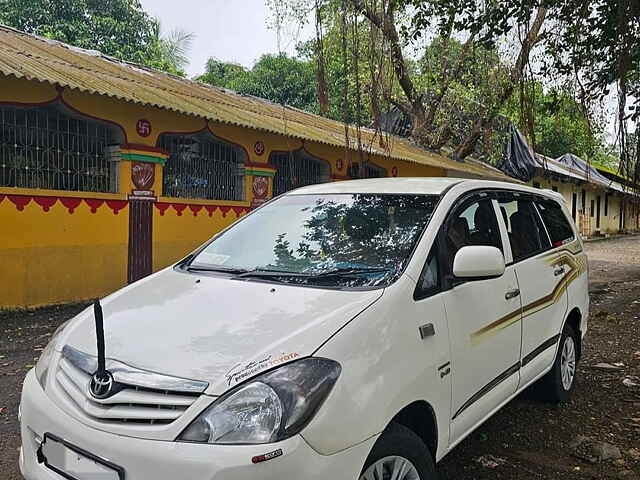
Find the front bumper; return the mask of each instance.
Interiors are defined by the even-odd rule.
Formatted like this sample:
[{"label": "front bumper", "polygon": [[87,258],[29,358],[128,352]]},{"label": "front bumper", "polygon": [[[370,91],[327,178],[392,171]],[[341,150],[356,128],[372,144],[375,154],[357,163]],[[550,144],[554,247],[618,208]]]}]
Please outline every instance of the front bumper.
[{"label": "front bumper", "polygon": [[[57,407],[44,392],[38,383],[32,370],[25,379],[21,402],[21,424],[22,446],[20,454],[20,469],[26,480],[61,480],[61,477],[37,461],[37,451],[44,434],[49,432],[85,450],[117,464],[125,470],[125,480],[172,480],[179,479],[216,480],[276,480],[300,478],[311,480],[319,479],[356,480],[376,438],[372,438],[360,444],[333,455],[323,456],[311,448],[300,435],[276,444],[252,446],[236,445],[232,446],[195,444],[141,439],[112,434],[93,429],[79,422]],[[283,456],[258,464],[252,464],[252,457],[269,453],[282,448]]]}]

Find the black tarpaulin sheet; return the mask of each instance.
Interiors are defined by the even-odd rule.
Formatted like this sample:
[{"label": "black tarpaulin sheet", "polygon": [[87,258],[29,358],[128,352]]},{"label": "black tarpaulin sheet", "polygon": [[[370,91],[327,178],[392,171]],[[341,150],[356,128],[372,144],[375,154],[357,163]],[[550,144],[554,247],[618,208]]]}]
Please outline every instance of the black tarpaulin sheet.
[{"label": "black tarpaulin sheet", "polygon": [[535,158],[532,150],[528,144],[525,138],[515,126],[511,124],[510,131],[510,137],[507,143],[502,160],[498,168],[506,174],[524,182],[529,182],[534,176],[539,165]]},{"label": "black tarpaulin sheet", "polygon": [[570,153],[567,153],[555,159],[555,161],[564,165],[573,170],[575,170],[583,174],[588,180],[596,183],[600,183],[607,186],[611,185],[612,181],[601,174],[594,168],[582,159]]}]

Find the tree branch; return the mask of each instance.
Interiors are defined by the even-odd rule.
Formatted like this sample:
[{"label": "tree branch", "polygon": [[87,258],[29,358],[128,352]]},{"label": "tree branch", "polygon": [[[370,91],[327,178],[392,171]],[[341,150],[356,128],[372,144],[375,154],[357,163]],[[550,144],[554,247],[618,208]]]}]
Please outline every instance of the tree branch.
[{"label": "tree branch", "polygon": [[390,2],[388,8],[380,14],[361,0],[349,0],[355,9],[362,14],[374,25],[381,31],[389,43],[391,50],[392,63],[396,76],[401,87],[411,106],[412,114],[417,118],[413,125],[424,124],[424,106],[422,103],[422,96],[418,94],[411,78],[407,70],[401,43],[395,24],[395,19],[393,2]]},{"label": "tree branch", "polygon": [[455,159],[462,160],[472,153],[485,128],[492,122],[504,104],[511,96],[516,85],[518,85],[523,76],[525,66],[528,63],[531,50],[538,40],[540,30],[546,18],[547,12],[547,8],[540,6],[537,11],[536,16],[523,42],[515,64],[510,76],[510,80],[497,97],[497,100],[487,113],[475,122],[466,138],[462,141],[454,151],[452,155]]}]

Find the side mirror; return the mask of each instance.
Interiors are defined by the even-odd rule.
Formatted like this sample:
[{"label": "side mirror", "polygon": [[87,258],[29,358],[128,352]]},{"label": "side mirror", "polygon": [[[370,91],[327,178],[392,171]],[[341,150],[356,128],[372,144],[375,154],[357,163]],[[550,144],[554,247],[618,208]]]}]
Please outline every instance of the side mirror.
[{"label": "side mirror", "polygon": [[503,254],[498,248],[489,246],[465,246],[458,250],[455,256],[453,266],[453,273],[455,277],[468,280],[479,280],[499,277],[503,275],[505,270],[505,263]]}]

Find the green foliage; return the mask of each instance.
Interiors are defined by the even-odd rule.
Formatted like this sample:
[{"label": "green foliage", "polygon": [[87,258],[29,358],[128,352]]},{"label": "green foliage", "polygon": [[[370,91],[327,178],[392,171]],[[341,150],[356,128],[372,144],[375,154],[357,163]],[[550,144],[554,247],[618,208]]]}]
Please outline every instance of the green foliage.
[{"label": "green foliage", "polygon": [[220,61],[213,58],[210,58],[207,62],[205,69],[206,73],[198,77],[197,80],[215,86],[227,88],[231,88],[231,85],[236,77],[241,76],[246,74],[246,70],[241,65]]},{"label": "green foliage", "polygon": [[317,112],[317,104],[315,90],[315,78],[314,67],[311,62],[297,59],[282,55],[263,55],[252,69],[248,70],[236,64],[221,62],[211,58],[207,63],[207,72],[198,78],[198,80],[217,86],[228,88],[242,94],[251,95],[267,99],[279,104],[283,104],[309,111]]},{"label": "green foliage", "polygon": [[144,63],[147,48],[153,39],[152,20],[143,10],[138,0],[65,0],[61,1],[41,0],[5,0],[0,11],[0,22],[21,30],[74,45],[81,48],[98,50],[107,55],[122,59]]},{"label": "green foliage", "polygon": [[161,36],[159,22],[146,13],[138,0],[0,0],[0,22],[26,32],[67,43],[81,48],[99,51],[105,55],[183,75],[182,69],[186,66],[186,55],[192,35],[177,31],[166,37]]},{"label": "green foliage", "polygon": [[[596,125],[592,125],[585,116],[582,106],[576,101],[574,92],[568,86],[545,90],[540,82],[534,82],[533,99],[534,137],[528,139],[537,152],[552,158],[556,158],[566,153],[572,153],[586,160],[603,157],[604,132]],[[522,108],[519,97],[516,93],[505,106],[502,112],[518,125],[520,119],[519,114]]]}]

